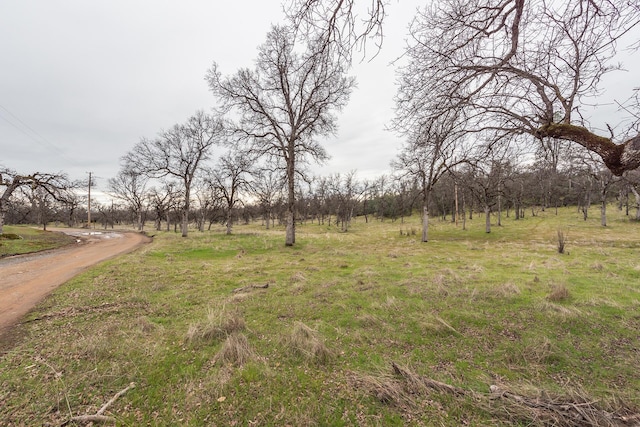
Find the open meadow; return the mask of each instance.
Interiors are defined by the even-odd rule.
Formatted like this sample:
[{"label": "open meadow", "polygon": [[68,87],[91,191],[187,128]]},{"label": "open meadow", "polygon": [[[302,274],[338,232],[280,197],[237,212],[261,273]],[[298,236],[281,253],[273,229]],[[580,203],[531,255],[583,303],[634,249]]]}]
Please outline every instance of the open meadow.
[{"label": "open meadow", "polygon": [[[222,228],[207,232],[192,231],[187,239],[174,232],[155,232],[154,242],[135,252],[100,264],[60,287],[17,326],[14,336],[0,347],[0,425],[60,425],[83,414],[113,417],[118,425],[239,425],[364,425],[568,425],[631,425],[640,423],[640,356],[640,223],[632,222],[612,205],[607,226],[602,228],[595,208],[586,222],[576,208],[551,209],[517,221],[506,217],[486,235],[482,214],[466,222],[467,231],[449,221],[432,220],[429,243],[420,243],[420,217],[391,221],[357,219],[346,234],[333,226],[306,223],[297,227],[295,247],[285,247],[283,228],[267,230],[258,223],[235,226],[233,235],[225,235]],[[558,229],[566,238],[565,254],[558,253]]]}]

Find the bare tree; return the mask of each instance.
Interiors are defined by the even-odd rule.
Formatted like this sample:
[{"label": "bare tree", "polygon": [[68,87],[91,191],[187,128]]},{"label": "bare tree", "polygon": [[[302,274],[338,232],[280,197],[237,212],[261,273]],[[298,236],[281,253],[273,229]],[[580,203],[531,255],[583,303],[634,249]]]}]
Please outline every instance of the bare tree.
[{"label": "bare tree", "polygon": [[[413,21],[410,31],[412,41],[407,51],[409,65],[401,73],[412,78],[403,82],[400,89],[408,108],[422,117],[426,114],[436,117],[449,108],[464,107],[469,119],[468,128],[469,132],[489,131],[497,135],[491,140],[498,140],[508,134],[527,134],[542,141],[548,138],[576,143],[599,155],[614,174],[619,175],[640,165],[640,135],[637,97],[632,99],[631,105],[634,134],[601,136],[583,117],[582,113],[593,98],[601,93],[601,80],[606,73],[621,68],[614,61],[618,42],[640,24],[640,3],[626,0],[569,0],[562,2],[542,0],[443,0],[425,7]],[[299,28],[323,34],[327,43],[336,44],[344,50],[352,49],[369,35],[382,35],[382,21],[385,16],[383,0],[372,0],[367,15],[358,19],[356,6],[366,2],[358,0],[293,0],[292,18]]]},{"label": "bare tree", "polygon": [[252,180],[250,186],[250,191],[256,198],[265,220],[267,231],[270,227],[270,222],[274,221],[273,209],[276,204],[281,201],[284,184],[281,174],[276,170],[260,167],[252,169]]},{"label": "bare tree", "polygon": [[344,175],[336,174],[329,178],[330,190],[335,201],[334,206],[336,217],[336,225],[340,224],[342,232],[347,232],[354,214],[355,209],[363,194],[365,189],[362,184],[358,181],[355,170],[353,170]]},{"label": "bare tree", "polygon": [[226,235],[232,234],[233,218],[233,210],[240,201],[239,196],[242,191],[248,189],[248,184],[247,177],[250,172],[252,160],[241,152],[236,151],[227,153],[219,159],[217,166],[214,170],[209,171],[205,179],[210,187],[214,188],[224,201],[225,205],[225,215]]},{"label": "bare tree", "polygon": [[178,193],[175,182],[171,181],[165,181],[160,189],[154,187],[150,189],[149,193],[150,203],[155,215],[155,228],[157,231],[161,231],[161,223],[163,219],[166,221],[166,231],[170,231],[171,217],[171,212],[174,208],[180,195]]},{"label": "bare tree", "polygon": [[186,123],[177,125],[166,131],[161,132],[157,138],[151,140],[144,138],[123,158],[125,169],[144,174],[152,178],[163,178],[168,176],[179,180],[182,185],[183,194],[181,231],[183,237],[187,237],[188,231],[191,186],[202,163],[208,159],[214,144],[221,143],[224,130],[222,121],[200,111],[188,119]]},{"label": "bare tree", "polygon": [[4,189],[0,195],[0,233],[2,235],[5,218],[8,208],[10,199],[16,190],[23,188],[30,188],[35,191],[36,188],[41,198],[48,196],[58,201],[66,201],[68,193],[73,187],[73,183],[70,182],[65,174],[61,173],[56,174],[42,173],[37,172],[29,175],[23,175],[4,167],[0,167],[0,187]]},{"label": "bare tree", "polygon": [[215,62],[206,77],[212,91],[220,100],[224,111],[233,111],[241,118],[235,126],[235,134],[246,146],[250,155],[265,156],[278,165],[278,160],[284,164],[287,187],[286,235],[285,244],[289,247],[295,243],[295,203],[296,175],[300,173],[301,167],[310,157],[318,162],[328,158],[324,148],[314,139],[319,136],[334,134],[336,130],[336,118],[331,112],[339,110],[345,105],[356,80],[346,77],[344,68],[336,55],[316,40],[299,40],[291,28],[275,25],[268,34],[266,42],[260,47],[255,69],[241,69],[229,77],[222,77]]},{"label": "bare tree", "polygon": [[114,178],[109,179],[108,183],[110,190],[110,194],[117,199],[124,201],[132,211],[136,219],[136,228],[140,231],[144,229],[143,214],[147,206],[148,196],[146,188],[148,181],[148,177],[135,170],[129,169],[125,166],[118,173]]},{"label": "bare tree", "polygon": [[[421,242],[428,242],[429,218],[429,205],[433,188],[443,175],[458,164],[467,160],[467,154],[464,149],[464,136],[461,130],[460,115],[452,108],[440,116],[424,123],[413,124],[408,133],[408,139],[403,148],[394,161],[392,161],[392,166],[404,176],[417,181],[422,197],[422,229]],[[398,109],[401,116],[397,119],[397,123],[403,123],[402,109]]]}]

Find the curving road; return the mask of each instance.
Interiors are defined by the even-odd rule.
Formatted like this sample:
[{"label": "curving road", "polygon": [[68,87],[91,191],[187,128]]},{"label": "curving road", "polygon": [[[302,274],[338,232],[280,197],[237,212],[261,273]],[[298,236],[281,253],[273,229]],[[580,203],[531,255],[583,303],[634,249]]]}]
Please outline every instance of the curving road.
[{"label": "curving road", "polygon": [[150,238],[141,234],[132,232],[105,232],[76,229],[51,229],[51,231],[63,232],[77,237],[77,245],[55,250],[0,259],[0,338],[32,308],[56,288],[86,269],[100,262],[135,249],[145,243],[151,242]]}]

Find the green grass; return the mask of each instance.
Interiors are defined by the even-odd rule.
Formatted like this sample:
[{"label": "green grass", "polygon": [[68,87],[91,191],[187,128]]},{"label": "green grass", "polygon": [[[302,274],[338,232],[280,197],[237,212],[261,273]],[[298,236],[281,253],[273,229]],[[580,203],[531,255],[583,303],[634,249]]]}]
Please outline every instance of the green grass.
[{"label": "green grass", "polygon": [[[8,256],[23,254],[58,248],[75,242],[75,238],[67,235],[40,230],[26,226],[5,226],[3,228],[3,235],[0,235],[0,258]],[[18,237],[9,239],[1,237],[8,235]]]},{"label": "green grass", "polygon": [[[5,344],[0,362],[0,419],[9,425],[33,425],[63,422],[74,415],[91,414],[132,381],[138,385],[107,409],[120,425],[463,425],[536,425],[532,418],[505,410],[502,400],[488,400],[490,384],[527,396],[583,396],[603,408],[640,407],[640,354],[638,350],[640,294],[640,226],[611,209],[608,228],[600,228],[598,217],[584,222],[574,207],[517,221],[503,217],[503,226],[484,234],[484,217],[477,216],[464,230],[448,222],[433,221],[428,244],[419,243],[419,236],[407,236],[406,230],[420,229],[419,219],[365,223],[360,217],[346,234],[326,225],[310,224],[298,226],[295,247],[285,247],[283,230],[263,230],[258,225],[236,226],[234,235],[225,236],[222,228],[209,233],[192,232],[187,240],[174,233],[158,233],[152,245],[91,269],[58,289],[18,326],[13,344]],[[462,397],[432,390],[393,375],[392,362],[407,368],[416,378],[428,378],[466,391]],[[557,229],[563,229],[566,239],[565,255],[557,252]]]}]

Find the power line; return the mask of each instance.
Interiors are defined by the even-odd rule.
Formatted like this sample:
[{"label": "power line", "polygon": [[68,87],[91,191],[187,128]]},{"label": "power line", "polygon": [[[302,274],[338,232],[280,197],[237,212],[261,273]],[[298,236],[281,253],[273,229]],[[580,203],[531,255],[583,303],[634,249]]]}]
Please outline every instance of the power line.
[{"label": "power line", "polygon": [[[33,141],[41,146],[57,153],[60,157],[74,165],[80,165],[77,161],[69,158],[65,155],[63,150],[48,140],[4,106],[0,104],[0,108],[10,115],[14,121],[9,120],[8,118],[0,114],[0,118]],[[15,123],[16,120],[20,126]]]}]

